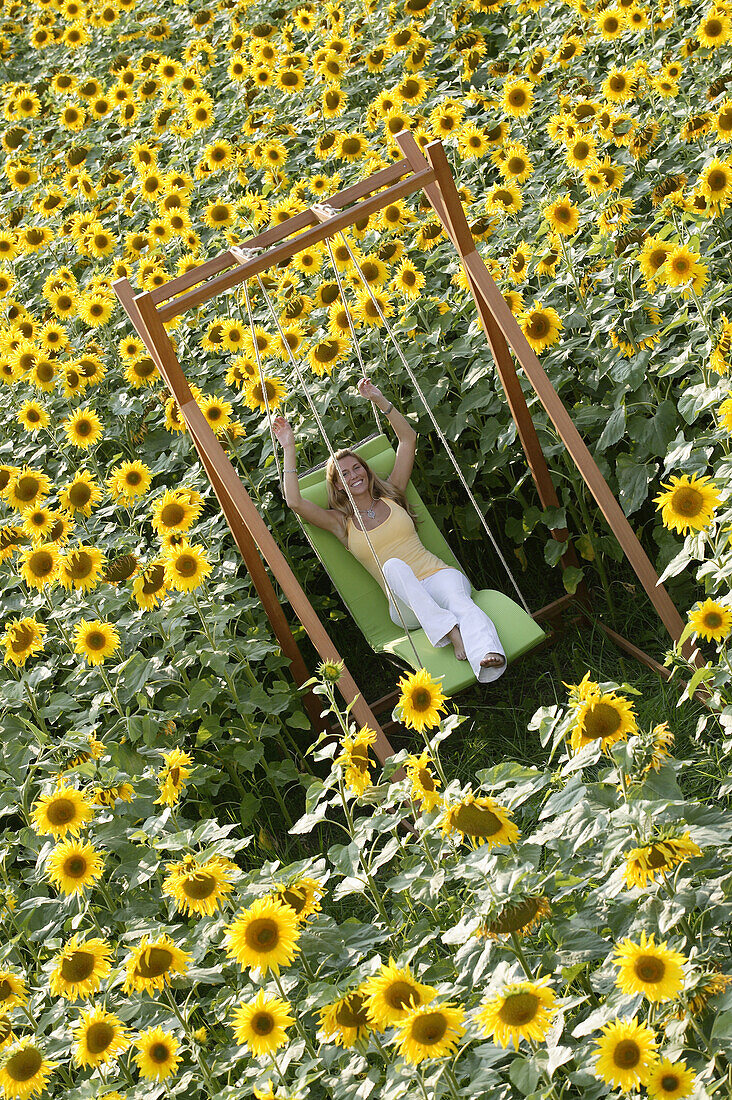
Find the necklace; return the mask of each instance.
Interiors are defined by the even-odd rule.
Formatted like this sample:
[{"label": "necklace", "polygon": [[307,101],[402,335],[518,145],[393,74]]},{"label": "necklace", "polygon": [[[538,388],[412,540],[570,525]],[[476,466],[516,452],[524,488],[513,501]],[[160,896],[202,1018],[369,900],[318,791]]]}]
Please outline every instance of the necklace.
[{"label": "necklace", "polygon": [[358,510],[362,516],[367,516],[372,519],[376,519],[375,510],[375,501],[372,496],[372,501],[371,505],[367,510]]}]

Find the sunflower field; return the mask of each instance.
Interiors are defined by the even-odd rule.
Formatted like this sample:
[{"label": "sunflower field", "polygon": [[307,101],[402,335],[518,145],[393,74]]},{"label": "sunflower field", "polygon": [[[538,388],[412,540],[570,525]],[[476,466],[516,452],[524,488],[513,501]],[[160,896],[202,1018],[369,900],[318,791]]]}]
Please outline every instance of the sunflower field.
[{"label": "sunflower field", "polygon": [[[0,236],[0,716],[0,1096],[109,1100],[173,1097],[275,1100],[587,1100],[639,1091],[655,1100],[732,1096],[731,634],[732,236],[732,4],[647,0],[351,0],[338,4],[224,0],[154,7],[140,0],[0,0],[1,131]],[[150,291],[400,158],[394,135],[408,128],[420,145],[443,141],[478,250],[689,624],[665,660],[682,689],[671,702],[596,671],[532,682],[519,752],[509,735],[475,769],[460,748],[492,721],[484,711],[469,719],[425,672],[401,678],[399,749],[380,772],[373,758],[374,731],[357,728],[337,695],[338,663],[315,666],[311,686],[337,736],[316,737],[175,403],[113,292],[116,279]],[[562,503],[541,511],[459,262],[425,200],[412,196],[351,227],[345,243],[317,247],[166,325],[197,401],[353,668],[361,646],[282,500],[265,408],[283,410],[295,428],[301,467],[323,460],[324,448],[288,359],[295,354],[334,444],[368,435],[370,410],[353,386],[364,368],[421,434],[414,481],[478,587],[499,587],[479,529],[382,328],[388,317],[473,490],[529,587],[587,585],[619,631],[636,600],[632,574],[538,402],[526,392]],[[582,565],[562,573],[552,530],[567,524]],[[497,707],[514,669],[487,696]]]}]

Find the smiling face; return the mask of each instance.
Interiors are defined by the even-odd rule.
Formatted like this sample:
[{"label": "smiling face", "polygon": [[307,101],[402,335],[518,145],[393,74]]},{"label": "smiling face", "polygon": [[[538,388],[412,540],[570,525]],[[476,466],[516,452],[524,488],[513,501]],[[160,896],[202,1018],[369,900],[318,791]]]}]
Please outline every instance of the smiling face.
[{"label": "smiling face", "polygon": [[340,472],[340,477],[336,479],[349,487],[352,494],[357,495],[369,491],[369,479],[367,470],[355,456],[348,455],[338,460],[338,465]]}]

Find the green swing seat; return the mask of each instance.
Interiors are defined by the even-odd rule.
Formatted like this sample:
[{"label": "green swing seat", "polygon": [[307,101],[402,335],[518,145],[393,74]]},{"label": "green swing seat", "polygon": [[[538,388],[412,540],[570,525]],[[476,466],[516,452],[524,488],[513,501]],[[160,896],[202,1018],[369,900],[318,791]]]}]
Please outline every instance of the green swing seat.
[{"label": "green swing seat", "polygon": [[[333,534],[303,522],[305,534],[332,580],[342,600],[374,651],[394,655],[413,668],[418,668],[409,638],[401,625],[395,625],[390,618],[387,598],[379,585],[357,559],[346,550]],[[473,599],[495,624],[509,663],[544,641],[545,633],[524,609],[503,593],[495,590],[472,591]],[[468,662],[456,660],[451,646],[433,648],[422,629],[409,632],[417,651],[433,679],[441,678],[443,693],[449,697],[477,681]],[[449,565],[461,567],[410,481],[406,496],[419,517],[418,532],[424,545]],[[387,437],[382,434],[365,441],[353,449],[364,458],[379,476],[386,478],[392,469],[396,455]],[[321,467],[303,475],[299,482],[302,496],[321,507],[328,507],[325,470]]]}]

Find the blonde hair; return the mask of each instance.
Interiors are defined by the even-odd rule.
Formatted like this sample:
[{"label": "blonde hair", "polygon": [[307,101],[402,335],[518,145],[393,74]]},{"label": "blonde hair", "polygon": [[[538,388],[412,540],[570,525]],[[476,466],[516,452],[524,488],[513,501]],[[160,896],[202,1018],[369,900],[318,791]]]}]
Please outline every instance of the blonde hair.
[{"label": "blonde hair", "polygon": [[[351,449],[344,448],[335,452],[336,461],[350,456],[355,458],[366,471],[369,491],[375,501],[385,497],[392,500],[406,511],[415,523],[419,523],[419,518],[407,499],[405,493],[394,486],[387,480],[381,478],[371,469],[367,462]],[[332,458],[329,458],[326,467],[326,483],[329,507],[349,518],[353,516],[353,510],[348,495],[341,482],[340,472]]]}]

